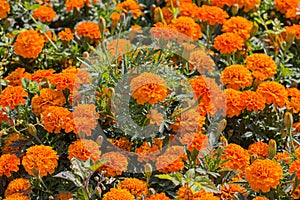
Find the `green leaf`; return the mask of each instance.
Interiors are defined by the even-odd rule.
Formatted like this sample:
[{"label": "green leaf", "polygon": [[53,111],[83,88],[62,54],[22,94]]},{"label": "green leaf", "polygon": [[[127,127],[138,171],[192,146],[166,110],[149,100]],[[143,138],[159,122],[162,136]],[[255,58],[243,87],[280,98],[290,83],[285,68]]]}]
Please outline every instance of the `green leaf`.
[{"label": "green leaf", "polygon": [[95,171],[100,167],[102,166],[110,160],[108,159],[103,159],[99,161],[94,165],[90,166],[90,170]]},{"label": "green leaf", "polygon": [[285,76],[290,76],[294,75],[294,73],[291,69],[283,67],[282,70],[282,74],[283,78]]}]

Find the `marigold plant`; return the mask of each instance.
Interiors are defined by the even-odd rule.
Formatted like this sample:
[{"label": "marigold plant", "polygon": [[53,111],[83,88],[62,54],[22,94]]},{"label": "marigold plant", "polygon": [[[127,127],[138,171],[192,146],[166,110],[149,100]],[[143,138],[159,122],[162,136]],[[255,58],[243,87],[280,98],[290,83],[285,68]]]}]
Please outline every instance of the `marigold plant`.
[{"label": "marigold plant", "polygon": [[248,148],[249,155],[250,154],[255,155],[262,158],[266,158],[268,155],[268,144],[263,142],[255,142],[251,144]]},{"label": "marigold plant", "polygon": [[125,171],[126,170],[128,165],[128,161],[127,157],[122,154],[118,152],[108,152],[103,154],[102,153],[101,159],[108,159],[108,161],[103,166],[98,169],[99,172],[105,172],[105,175],[108,176],[112,176],[121,175],[123,171]]},{"label": "marigold plant", "polygon": [[85,21],[80,23],[75,27],[75,31],[78,36],[88,37],[93,40],[94,39],[100,39],[101,35],[99,27],[97,23],[89,21]]}]

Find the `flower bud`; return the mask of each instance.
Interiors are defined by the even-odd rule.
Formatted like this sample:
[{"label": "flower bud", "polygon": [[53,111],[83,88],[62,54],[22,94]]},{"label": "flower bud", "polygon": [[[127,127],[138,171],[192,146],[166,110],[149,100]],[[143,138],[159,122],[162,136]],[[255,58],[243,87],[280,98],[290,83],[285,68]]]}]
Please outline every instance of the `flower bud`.
[{"label": "flower bud", "polygon": [[218,125],[217,130],[219,134],[220,132],[221,134],[222,130],[223,132],[226,127],[227,123],[226,119],[223,119],[223,121],[222,119]]},{"label": "flower bud", "polygon": [[237,4],[233,4],[231,8],[231,11],[234,17],[238,12],[239,10],[239,5]]},{"label": "flower bud", "polygon": [[258,29],[259,27],[257,23],[254,23],[250,33],[251,37],[255,36],[258,32]]},{"label": "flower bud", "polygon": [[154,10],[154,14],[153,19],[154,17],[153,21],[154,19],[154,23],[161,22],[165,23],[164,22],[164,19],[162,11],[160,7],[156,7]]},{"label": "flower bud", "polygon": [[106,20],[101,16],[98,23],[101,35],[105,35],[104,34],[106,27]]},{"label": "flower bud", "polygon": [[287,129],[290,130],[293,124],[293,116],[290,112],[286,112],[284,118],[284,123]]},{"label": "flower bud", "polygon": [[147,163],[144,167],[144,171],[147,177],[150,177],[152,174],[152,168],[151,164]]},{"label": "flower bud", "polygon": [[29,134],[34,135],[35,135],[37,131],[34,125],[30,124],[28,124],[28,128],[27,129],[29,133]]},{"label": "flower bud", "polygon": [[271,160],[276,154],[277,150],[277,148],[276,141],[272,139],[269,141],[268,151],[268,155]]},{"label": "flower bud", "polygon": [[82,53],[84,54],[82,54],[84,58],[89,58],[90,57],[88,52],[86,51],[84,52]]},{"label": "flower bud", "polygon": [[109,98],[113,98],[115,93],[115,92],[114,88],[110,87],[109,89],[108,87],[107,95]]},{"label": "flower bud", "polygon": [[295,35],[296,37],[295,32],[287,32],[286,39],[286,44],[288,48],[291,46],[295,39]]},{"label": "flower bud", "polygon": [[101,146],[103,141],[103,137],[101,135],[97,137],[96,142],[99,146]]},{"label": "flower bud", "polygon": [[120,22],[123,23],[124,23],[126,18],[126,14],[124,13],[123,12],[120,16]]}]

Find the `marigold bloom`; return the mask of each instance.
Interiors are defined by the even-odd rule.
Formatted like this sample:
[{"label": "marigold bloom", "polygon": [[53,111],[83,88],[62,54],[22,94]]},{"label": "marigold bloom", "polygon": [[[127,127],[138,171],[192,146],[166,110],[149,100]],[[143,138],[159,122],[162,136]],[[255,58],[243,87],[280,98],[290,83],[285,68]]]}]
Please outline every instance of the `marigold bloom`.
[{"label": "marigold bloom", "polygon": [[244,88],[252,85],[252,81],[253,81],[252,75],[250,71],[242,65],[232,65],[227,67],[222,71],[221,76],[222,83],[229,88],[236,89],[234,90],[239,90],[240,88]]},{"label": "marigold bloom", "polygon": [[298,20],[300,17],[297,13],[298,12],[297,7],[292,8],[288,9],[286,13],[285,12],[285,17],[288,19],[294,20]]},{"label": "marigold bloom", "polygon": [[241,185],[233,184],[228,184],[227,186],[225,185],[222,186],[221,191],[221,199],[224,199],[229,200],[234,199],[234,195],[237,194],[241,194],[239,195],[245,196],[245,195],[247,192],[247,190],[243,187]]},{"label": "marigold bloom", "polygon": [[67,0],[65,4],[66,10],[68,12],[72,10],[76,9],[80,10],[79,9],[84,7],[85,5],[85,0]]},{"label": "marigold bloom", "polygon": [[194,193],[193,198],[193,200],[209,200],[207,199],[212,200],[220,200],[220,198],[215,196],[214,195],[212,192],[206,192],[205,190],[201,190],[201,191]]},{"label": "marigold bloom", "polygon": [[168,173],[171,172],[177,172],[181,171],[184,167],[184,163],[182,160],[186,158],[183,147],[181,146],[171,146],[173,147],[169,147],[162,155],[158,157],[155,164],[156,164],[156,169],[160,172]]},{"label": "marigold bloom", "polygon": [[153,195],[152,195],[149,197],[144,200],[169,200],[171,199],[164,194],[166,193],[157,193]]},{"label": "marigold bloom", "polygon": [[300,39],[300,25],[298,24],[294,24],[291,26],[285,26],[286,32],[286,34],[290,34],[295,35],[296,39]]},{"label": "marigold bloom", "polygon": [[164,19],[167,24],[170,24],[171,22],[174,18],[174,16],[172,12],[171,13],[171,8],[166,6],[166,7],[161,8],[161,9],[163,16]]},{"label": "marigold bloom", "polygon": [[183,36],[187,36],[189,38],[187,39],[197,40],[202,37],[202,34],[200,26],[196,23],[195,22],[191,17],[187,17],[183,16],[185,17],[180,17],[172,20],[171,24],[175,27],[178,32],[183,34]]},{"label": "marigold bloom", "polygon": [[235,0],[211,0],[211,5],[221,7],[221,8],[225,6],[225,5],[229,7],[232,6],[235,2]]},{"label": "marigold bloom", "polygon": [[0,0],[0,20],[5,18],[8,16],[6,15],[10,13],[10,5],[8,1],[6,0]]},{"label": "marigold bloom", "polygon": [[298,7],[299,1],[300,0],[274,0],[274,6],[276,10],[283,14],[287,12],[290,8]]},{"label": "marigold bloom", "polygon": [[283,173],[281,165],[271,160],[266,159],[264,160],[256,159],[246,170],[246,179],[248,182],[251,188],[257,192],[261,190],[261,191],[265,193],[270,191],[271,188],[276,188],[280,182],[280,178],[281,180],[282,178]]},{"label": "marigold bloom", "polygon": [[157,157],[157,155],[161,153],[162,147],[162,142],[164,142],[160,139],[153,138],[151,146],[149,143],[145,141],[140,147],[136,148],[135,149],[135,153],[137,154],[138,158],[137,160],[140,162],[145,162],[154,161]]},{"label": "marigold bloom", "polygon": [[265,99],[267,104],[275,104],[273,105],[283,108],[288,99],[287,98],[287,92],[284,86],[274,81],[268,81],[260,84],[257,89],[257,93],[261,94]]},{"label": "marigold bloom", "polygon": [[79,139],[75,141],[69,146],[68,151],[69,154],[68,159],[70,160],[74,157],[81,160],[85,161],[89,159],[89,158],[96,162],[100,159],[101,151],[100,152],[100,147],[97,143],[92,140],[84,139]]},{"label": "marigold bloom", "polygon": [[276,61],[273,61],[271,57],[265,54],[261,53],[257,53],[251,55],[246,58],[245,63],[246,68],[252,71],[252,75],[259,80],[263,81],[264,80],[269,78],[273,78],[277,71],[277,66],[275,62]]},{"label": "marigold bloom", "polygon": [[245,107],[245,103],[243,101],[242,97],[242,93],[239,91],[232,89],[227,89],[225,90],[226,100],[226,112],[229,118],[240,115],[242,111],[243,111]]},{"label": "marigold bloom", "polygon": [[298,113],[300,110],[300,90],[299,90],[296,88],[287,88],[288,95],[289,99],[287,103],[286,104],[287,109],[293,111],[293,113]]},{"label": "marigold bloom", "polygon": [[21,147],[27,142],[27,138],[24,137],[17,133],[14,133],[10,134],[6,137],[3,140],[2,152],[3,154],[16,153],[16,152],[20,151]]},{"label": "marigold bloom", "polygon": [[261,142],[255,142],[251,144],[248,148],[248,150],[249,154],[256,155],[259,157],[264,158],[266,158],[268,155],[268,144]]},{"label": "marigold bloom", "polygon": [[208,148],[209,144],[207,135],[205,135],[201,133],[197,133],[193,134],[185,134],[180,138],[180,142],[184,145],[187,145],[189,151],[192,151],[194,148],[199,151],[203,149]]},{"label": "marigold bloom", "polygon": [[153,124],[154,124],[158,126],[164,121],[163,116],[162,114],[158,112],[159,111],[155,109],[151,109],[150,112],[151,113],[146,115],[146,116],[149,120],[150,122],[148,123]]},{"label": "marigold bloom", "polygon": [[59,199],[57,200],[68,200],[74,198],[72,194],[69,192],[65,192],[67,193],[60,193],[55,196]]},{"label": "marigold bloom", "polygon": [[26,99],[25,99],[28,95],[28,93],[23,90],[22,86],[13,86],[15,87],[10,86],[8,87],[7,87],[3,90],[1,95],[0,96],[0,100],[2,107],[6,107],[7,106],[12,110],[16,107],[20,105],[20,104],[24,104],[26,101]]},{"label": "marigold bloom", "polygon": [[11,86],[22,86],[22,84],[21,80],[24,78],[28,80],[31,80],[31,74],[30,74],[26,72],[25,73],[25,68],[18,68],[12,72],[6,77],[3,79],[9,82],[7,83]]},{"label": "marigold bloom", "polygon": [[22,178],[18,178],[13,180],[8,184],[8,185],[5,191],[5,197],[9,196],[15,193],[19,193],[23,194],[24,193],[26,194],[31,186],[31,185],[28,179]]},{"label": "marigold bloom", "polygon": [[288,152],[284,151],[285,152],[278,153],[277,156],[276,154],[274,158],[279,162],[281,162],[283,159],[284,163],[288,163],[290,162],[292,157]]},{"label": "marigold bloom", "polygon": [[128,151],[130,151],[133,144],[133,143],[126,138],[127,137],[123,137],[119,139],[114,138],[108,139],[109,141],[110,142],[115,146],[118,148],[122,149],[122,150],[130,152]]},{"label": "marigold bloom", "polygon": [[4,110],[3,112],[3,108],[2,110],[0,106],[0,123],[7,122],[9,122],[8,116],[6,112]]},{"label": "marigold bloom", "polygon": [[34,10],[32,14],[35,19],[39,19],[42,23],[46,22],[50,22],[56,17],[56,13],[53,9],[53,8],[46,6],[40,6],[40,7]]},{"label": "marigold bloom", "polygon": [[206,54],[203,50],[197,50],[192,52],[191,53],[189,59],[189,63],[193,66],[191,67],[196,67],[197,71],[201,74],[203,74],[206,72],[212,72],[214,69],[215,64],[212,58]]},{"label": "marigold bloom", "polygon": [[89,37],[91,39],[100,39],[101,34],[100,31],[98,24],[94,22],[84,21],[80,23],[75,27],[75,31],[78,36]]},{"label": "marigold bloom", "polygon": [[221,155],[221,160],[225,160],[230,159],[221,167],[224,168],[228,168],[234,170],[240,171],[244,171],[248,166],[250,163],[250,157],[247,150],[244,149],[240,146],[236,144],[231,143],[226,146],[223,152],[225,154]]},{"label": "marigold bloom", "polygon": [[194,17],[196,13],[195,12],[197,11],[198,7],[195,3],[191,3],[188,2],[184,3],[179,4],[178,9],[180,10],[179,15],[179,16]]},{"label": "marigold bloom", "polygon": [[14,194],[13,194],[9,196],[8,196],[3,200],[29,200],[29,197],[28,196],[17,193],[16,193]]},{"label": "marigold bloom", "polygon": [[300,177],[300,160],[295,160],[297,161],[292,162],[290,166],[289,171],[291,173],[295,172],[295,173],[299,179]]},{"label": "marigold bloom", "polygon": [[107,153],[102,154],[101,159],[108,159],[108,161],[103,166],[98,169],[99,172],[104,171],[106,171],[105,175],[108,176],[112,176],[121,175],[123,171],[127,170],[128,162],[127,157],[122,154],[118,152],[109,152]]},{"label": "marigold bloom", "polygon": [[254,6],[259,6],[261,2],[261,0],[236,0],[236,2],[239,6],[241,9],[242,7],[245,12],[248,12],[254,8],[256,7]]},{"label": "marigold bloom", "polygon": [[264,197],[256,197],[252,200],[270,200],[268,198]]},{"label": "marigold bloom", "polygon": [[20,160],[15,154],[2,154],[0,158],[0,176],[4,175],[8,177],[12,176],[11,175],[11,172],[17,172],[19,170]]},{"label": "marigold bloom", "polygon": [[165,80],[158,75],[151,73],[145,72],[140,75],[132,79],[130,85],[130,89],[132,93],[132,97],[136,100],[138,104],[144,104],[146,103],[155,104],[162,101],[166,98],[167,94],[167,86]]},{"label": "marigold bloom", "polygon": [[179,33],[174,25],[171,24],[167,25],[160,22],[156,23],[155,23],[153,28],[150,29],[150,31],[151,35],[158,39],[163,38],[165,40],[177,38],[177,37]]},{"label": "marigold bloom", "polygon": [[241,37],[245,40],[248,40],[250,36],[251,31],[253,27],[253,23],[250,21],[242,17],[238,16],[234,17],[232,17],[223,24],[222,29],[223,32],[229,32],[238,34]]},{"label": "marigold bloom", "polygon": [[220,8],[215,6],[210,6],[204,5],[197,9],[196,19],[199,19],[203,22],[209,22],[210,25],[213,26],[217,24],[223,24],[229,16],[227,12]]},{"label": "marigold bloom", "polygon": [[50,78],[48,77],[51,77],[55,71],[56,70],[50,69],[46,70],[38,70],[33,73],[31,77],[31,80],[39,83],[48,79]]},{"label": "marigold bloom", "polygon": [[125,189],[129,191],[134,197],[138,199],[142,199],[144,195],[144,197],[148,196],[148,191],[147,184],[143,181],[136,178],[128,178],[122,181],[117,185],[118,189]]},{"label": "marigold bloom", "polygon": [[70,28],[65,28],[65,29],[59,32],[58,35],[60,39],[61,40],[66,42],[70,42],[69,41],[74,39],[74,35],[71,30]]},{"label": "marigold bloom", "polygon": [[141,12],[142,6],[140,6],[138,2],[134,0],[127,0],[123,2],[118,4],[117,5],[115,9],[115,10],[120,12],[123,13],[127,14],[129,12],[131,13],[134,19],[138,19],[136,18],[140,16],[144,13]]},{"label": "marigold bloom", "polygon": [[42,145],[36,145],[28,148],[25,156],[24,156],[22,160],[22,164],[29,175],[35,176],[38,175],[35,173],[39,172],[39,176],[42,177],[47,175],[48,174],[53,174],[58,164],[58,156],[56,151],[51,148],[53,147]]},{"label": "marigold bloom", "polygon": [[40,34],[37,32],[33,30],[27,30],[25,31],[20,33],[17,38],[14,44],[14,50],[16,54],[21,56],[25,58],[37,58],[41,52],[44,46],[44,37]]},{"label": "marigold bloom", "polygon": [[265,101],[264,97],[260,94],[256,92],[252,91],[244,91],[241,93],[241,97],[244,103],[245,108],[249,111],[253,111],[253,110],[257,112],[259,110],[263,110],[265,107]]},{"label": "marigold bloom", "polygon": [[234,33],[224,33],[222,34],[217,36],[214,41],[214,47],[222,54],[230,54],[239,50],[243,50],[242,49],[244,45],[244,40],[238,34]]},{"label": "marigold bloom", "polygon": [[125,189],[119,189],[111,188],[110,191],[105,194],[104,193],[103,200],[135,200],[134,196],[127,190]]},{"label": "marigold bloom", "polygon": [[190,187],[186,184],[183,186],[182,186],[178,189],[176,198],[182,198],[180,199],[184,198],[189,197],[192,199],[193,199],[193,193]]}]

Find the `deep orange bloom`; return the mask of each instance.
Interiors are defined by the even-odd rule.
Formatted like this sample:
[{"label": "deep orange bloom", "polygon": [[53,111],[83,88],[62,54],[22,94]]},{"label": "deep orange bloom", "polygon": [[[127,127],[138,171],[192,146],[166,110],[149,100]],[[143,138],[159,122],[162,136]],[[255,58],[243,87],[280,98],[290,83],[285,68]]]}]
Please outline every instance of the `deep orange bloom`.
[{"label": "deep orange bloom", "polygon": [[123,2],[118,4],[117,5],[115,9],[115,10],[120,12],[123,13],[127,14],[129,12],[131,13],[134,19],[138,19],[136,18],[140,16],[144,13],[141,12],[141,10],[143,7],[139,5],[139,3],[134,0],[127,0]]},{"label": "deep orange bloom", "polygon": [[144,200],[169,200],[171,199],[164,194],[166,193],[157,193],[153,195],[152,195],[149,197]]},{"label": "deep orange bloom", "polygon": [[128,151],[130,151],[133,144],[133,143],[126,138],[127,137],[123,137],[119,139],[112,138],[108,139],[108,141],[118,148],[122,149],[122,150],[130,152]]},{"label": "deep orange bloom", "polygon": [[60,193],[56,195],[58,199],[59,200],[68,200],[74,198],[72,194],[69,192],[65,192],[67,193]]},{"label": "deep orange bloom", "polygon": [[300,25],[298,24],[294,24],[291,26],[285,26],[286,32],[288,34],[294,34],[297,40],[298,39],[299,41],[300,37]]},{"label": "deep orange bloom", "polygon": [[66,10],[68,12],[72,10],[76,9],[80,10],[79,9],[84,7],[85,5],[85,0],[67,0],[65,4]]},{"label": "deep orange bloom", "polygon": [[9,122],[8,116],[6,112],[2,110],[4,109],[0,108],[0,123],[7,122]]},{"label": "deep orange bloom", "polygon": [[98,24],[94,22],[84,21],[82,22],[81,22],[75,27],[75,31],[78,36],[88,37],[93,40],[94,39],[100,39],[101,34],[100,31]]},{"label": "deep orange bloom", "polygon": [[288,152],[284,151],[285,152],[278,153],[277,156],[276,154],[274,158],[279,162],[283,160],[285,162],[283,163],[288,163],[290,162],[292,157]]},{"label": "deep orange bloom", "polygon": [[108,159],[108,161],[103,166],[98,169],[99,172],[106,171],[105,175],[108,176],[112,176],[121,175],[123,171],[127,170],[128,162],[127,157],[122,154],[118,152],[109,152],[107,153],[102,154],[101,159]]},{"label": "deep orange bloom", "polygon": [[300,160],[295,160],[297,161],[292,162],[290,166],[289,171],[291,173],[295,172],[298,178],[300,178]]},{"label": "deep orange bloom", "polygon": [[216,196],[213,196],[215,195],[211,192],[206,192],[206,191],[202,189],[201,191],[194,193],[193,198],[193,200],[209,200],[207,199],[212,200],[220,200],[220,198]]},{"label": "deep orange bloom", "polygon": [[228,184],[227,186],[225,185],[222,186],[221,191],[221,198],[226,200],[230,200],[235,198],[234,194],[239,194],[243,196],[247,193],[247,190],[243,187],[241,185],[235,184]]},{"label": "deep orange bloom", "polygon": [[158,39],[162,38],[166,40],[177,38],[177,37],[179,33],[174,25],[171,24],[167,25],[160,22],[156,23],[155,23],[153,28],[150,29],[150,33],[156,38]]},{"label": "deep orange bloom", "polygon": [[227,114],[229,118],[240,115],[243,110],[244,110],[245,106],[245,102],[243,102],[242,95],[243,94],[239,91],[232,89],[227,89],[225,90],[226,100],[226,114]]},{"label": "deep orange bloom", "polygon": [[296,88],[287,88],[288,95],[289,99],[286,105],[287,109],[293,111],[293,113],[298,113],[300,110],[300,90],[299,90]]},{"label": "deep orange bloom", "polygon": [[61,40],[67,42],[68,42],[73,39],[74,39],[74,35],[71,30],[70,28],[65,28],[65,29],[59,32],[58,35],[60,39]]},{"label": "deep orange bloom", "polygon": [[[27,138],[24,137],[17,133],[14,133],[10,134],[6,137],[3,140],[2,153],[5,154],[14,153],[19,152],[22,146],[26,143],[27,139]],[[16,145],[17,144],[19,145]]]},{"label": "deep orange bloom", "polygon": [[[178,17],[180,18],[173,19],[171,23],[175,27],[177,31],[187,37],[188,37],[187,39],[181,38],[178,39],[189,40],[197,40],[202,37],[202,34],[200,26],[190,17]],[[179,42],[181,42],[180,40]]]},{"label": "deep orange bloom", "polygon": [[20,160],[15,154],[2,154],[0,158],[0,176],[4,175],[8,177],[12,176],[11,175],[11,172],[17,172],[19,170]]},{"label": "deep orange bloom", "polygon": [[9,196],[8,196],[3,200],[29,200],[29,197],[28,196],[17,193],[16,193],[14,194],[13,194]]},{"label": "deep orange bloom", "polygon": [[101,151],[100,152],[100,147],[97,143],[92,140],[84,139],[79,139],[75,141],[69,146],[68,151],[69,154],[68,159],[70,160],[74,157],[81,160],[85,161],[89,159],[89,158],[96,162],[100,159]]},{"label": "deep orange bloom", "polygon": [[244,103],[245,108],[249,111],[253,111],[253,110],[257,112],[259,110],[263,110],[265,107],[265,101],[264,97],[260,94],[256,92],[252,91],[248,90],[250,91],[244,91],[241,93],[241,97]]},{"label": "deep orange bloom", "polygon": [[209,144],[207,135],[205,135],[201,133],[197,133],[193,134],[184,134],[180,139],[180,141],[182,144],[187,146],[189,151],[192,151],[194,148],[199,151],[203,149],[208,148]]},{"label": "deep orange bloom", "polygon": [[221,155],[221,160],[225,160],[230,159],[221,167],[223,168],[227,168],[238,171],[243,171],[249,166],[250,162],[250,157],[247,150],[244,149],[240,146],[236,144],[231,143],[226,146],[223,152],[225,154]]},{"label": "deep orange bloom", "polygon": [[215,64],[212,58],[206,54],[203,50],[198,50],[191,52],[191,53],[189,57],[189,63],[190,63],[192,67],[196,67],[197,71],[201,74],[203,74],[206,72],[212,72],[215,68],[214,69]]},{"label": "deep orange bloom", "polygon": [[32,14],[35,19],[39,19],[42,23],[46,22],[50,22],[56,17],[56,13],[53,9],[52,7],[44,6],[40,6],[40,7],[34,10]]},{"label": "deep orange bloom", "polygon": [[172,11],[171,13],[171,8],[166,6],[166,7],[161,8],[161,9],[164,19],[166,23],[166,24],[170,24],[171,22],[174,18]]},{"label": "deep orange bloom", "polygon": [[138,104],[143,104],[147,103],[154,104],[158,103],[162,101],[166,98],[167,94],[167,86],[165,80],[158,75],[151,73],[145,72],[132,79],[130,85],[130,89],[132,93],[132,97],[136,100]]},{"label": "deep orange bloom", "polygon": [[[191,3],[188,2],[184,3],[179,4],[178,9],[180,10],[179,15],[179,16],[194,17],[195,17],[196,12],[198,8],[198,7],[195,3]],[[163,16],[165,17],[164,14]]]},{"label": "deep orange bloom", "polygon": [[254,8],[255,6],[259,6],[261,2],[261,0],[237,0],[234,2],[238,4],[241,9],[242,7],[244,11],[247,12],[248,12]]},{"label": "deep orange bloom", "polygon": [[8,1],[6,0],[0,0],[0,20],[5,18],[8,16],[6,15],[10,13],[10,5]]},{"label": "deep orange bloom", "polygon": [[40,90],[40,95],[36,94],[32,99],[31,103],[33,111],[33,112],[36,116],[40,115],[40,114],[51,106],[56,106],[60,107],[64,105],[66,102],[66,100],[63,93],[61,91],[57,91],[50,88],[44,88]]},{"label": "deep orange bloom", "polygon": [[12,180],[8,185],[5,191],[5,197],[9,196],[15,193],[19,193],[23,194],[29,192],[28,190],[31,186],[31,185],[28,179],[22,178],[18,178],[13,180]]},{"label": "deep orange bloom", "polygon": [[235,2],[235,0],[212,0],[210,1],[211,5],[220,7],[224,7],[226,5],[229,7],[233,5]]},{"label": "deep orange bloom", "polygon": [[227,12],[220,8],[215,6],[210,6],[204,5],[197,9],[196,19],[199,19],[203,22],[207,22],[211,25],[213,26],[217,24],[223,24],[229,16]]},{"label": "deep orange bloom", "polygon": [[125,189],[119,189],[111,188],[110,191],[105,194],[104,193],[103,200],[135,200],[134,196],[127,190]]},{"label": "deep orange bloom", "polygon": [[251,144],[248,148],[248,150],[249,154],[256,155],[259,157],[264,158],[266,158],[268,155],[268,146],[270,146],[266,143],[260,142],[255,142]]},{"label": "deep orange bloom", "polygon": [[253,23],[250,21],[242,17],[238,16],[234,17],[232,17],[223,24],[222,29],[223,32],[229,32],[238,34],[241,37],[245,40],[248,40],[250,36],[251,31],[253,27]]},{"label": "deep orange bloom", "polygon": [[264,197],[256,197],[252,200],[270,200],[268,198]]},{"label": "deep orange bloom", "polygon": [[234,33],[224,33],[222,34],[217,36],[214,41],[214,47],[222,54],[230,54],[239,50],[243,50],[242,49],[244,45],[244,40],[238,34]]},{"label": "deep orange bloom", "polygon": [[265,193],[270,191],[271,188],[276,188],[280,182],[280,178],[281,180],[282,178],[283,173],[281,165],[271,160],[266,159],[264,160],[256,159],[246,170],[246,179],[248,182],[251,188],[257,192],[261,190],[261,191]]},{"label": "deep orange bloom", "polygon": [[144,195],[144,197],[148,196],[148,191],[147,184],[143,181],[136,178],[128,178],[122,181],[117,185],[118,189],[125,189],[129,191],[134,197],[140,200],[141,199],[142,199]]},{"label": "deep orange bloom", "polygon": [[251,55],[246,58],[245,63],[246,68],[247,68],[252,71],[252,75],[257,79],[262,81],[269,78],[273,78],[274,76],[277,72],[277,66],[275,62],[271,57],[265,54],[261,53],[256,53]]},{"label": "deep orange bloom", "polygon": [[287,19],[296,20],[300,19],[300,16],[296,13],[298,12],[297,7],[292,8],[288,9],[286,13],[285,12],[285,16]]},{"label": "deep orange bloom", "polygon": [[21,83],[22,78],[24,78],[28,80],[31,80],[31,74],[30,74],[26,72],[25,73],[25,68],[18,68],[12,72],[6,77],[4,79],[9,82],[7,83],[11,86],[22,86],[22,81]]},{"label": "deep orange bloom", "polygon": [[274,0],[275,5],[274,6],[276,10],[283,14],[287,12],[290,8],[298,7],[299,1],[300,0]]},{"label": "deep orange bloom", "polygon": [[40,177],[46,176],[48,174],[53,174],[58,164],[58,156],[56,151],[51,148],[53,147],[42,145],[34,145],[36,146],[29,147],[27,150],[26,154],[23,158],[22,160],[22,164],[29,175],[36,176],[38,171]]},{"label": "deep orange bloom", "polygon": [[73,91],[76,79],[77,78],[76,73],[61,73],[57,74],[54,74],[51,78],[50,76],[50,80],[49,80],[51,84],[52,85],[56,87],[56,89],[63,91],[63,90],[68,89],[69,91]]},{"label": "deep orange bloom", "polygon": [[287,92],[284,86],[274,81],[268,81],[260,84],[257,89],[257,93],[261,94],[265,99],[267,104],[275,104],[273,105],[283,108],[288,99]]},{"label": "deep orange bloom", "polygon": [[48,77],[51,77],[55,71],[56,70],[50,69],[46,70],[38,70],[33,73],[31,77],[32,81],[38,82],[39,83],[48,79],[50,78]]},{"label": "deep orange bloom", "polygon": [[33,30],[27,30],[25,31],[20,33],[17,38],[14,44],[14,50],[16,54],[21,56],[25,58],[37,58],[41,52],[44,46],[44,39],[43,35],[42,35],[37,32]]},{"label": "deep orange bloom", "polygon": [[252,75],[250,71],[242,65],[232,65],[227,67],[222,71],[221,76],[222,83],[229,88],[236,89],[234,90],[239,90],[240,88],[244,88],[252,85],[252,81],[253,81]]},{"label": "deep orange bloom", "polygon": [[153,139],[152,144],[152,146],[150,146],[148,142],[145,141],[140,147],[136,148],[135,147],[135,152],[138,156],[138,160],[139,162],[143,162],[143,161],[148,163],[149,161],[153,161],[155,160],[162,149],[162,140],[158,139]]},{"label": "deep orange bloom", "polygon": [[8,87],[7,87],[3,90],[1,96],[0,94],[0,98],[1,106],[4,107],[8,106],[12,111],[13,109],[21,104],[24,104],[26,101],[26,99],[25,99],[28,95],[28,93],[23,90],[22,86],[16,86],[14,87],[10,86]]},{"label": "deep orange bloom", "polygon": [[185,198],[189,197],[189,198],[193,199],[193,193],[190,187],[186,184],[183,186],[182,186],[178,189],[176,198]]}]

